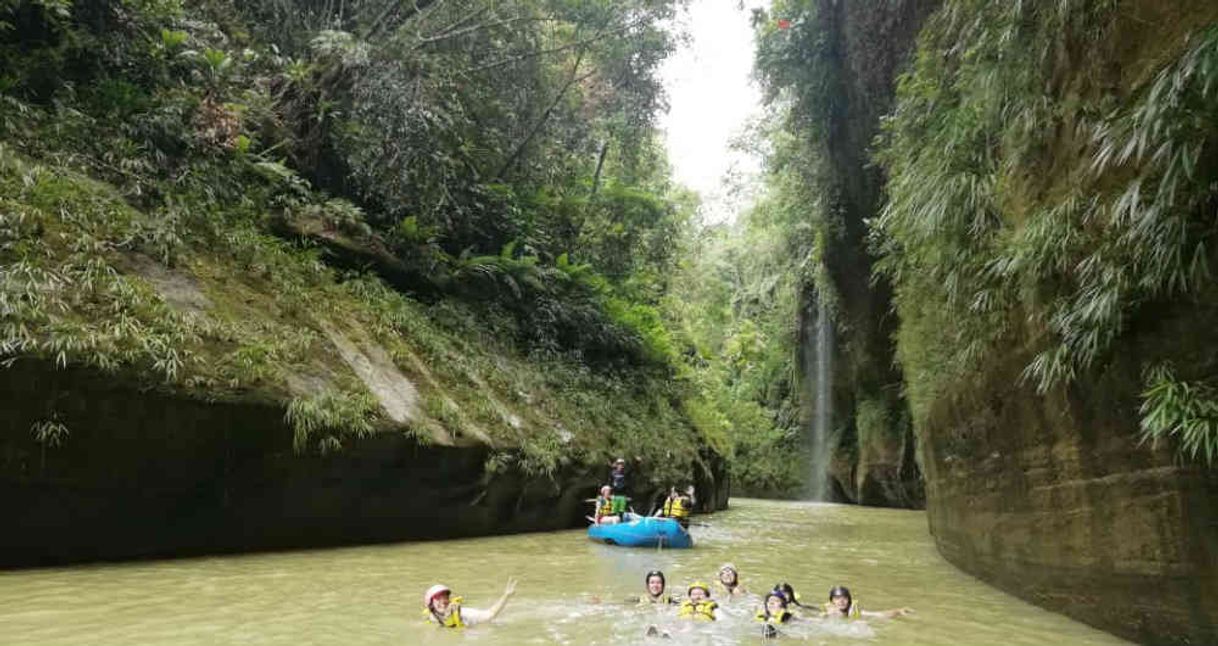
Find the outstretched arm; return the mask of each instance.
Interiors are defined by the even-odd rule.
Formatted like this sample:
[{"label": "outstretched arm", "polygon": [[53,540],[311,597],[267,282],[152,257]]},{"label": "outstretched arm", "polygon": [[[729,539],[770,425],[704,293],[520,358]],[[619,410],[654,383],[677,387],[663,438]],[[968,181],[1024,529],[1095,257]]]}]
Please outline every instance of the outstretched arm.
[{"label": "outstretched arm", "polygon": [[498,614],[502,611],[508,600],[514,593],[517,581],[513,578],[509,578],[503,594],[489,610],[489,614],[488,621],[496,618]]},{"label": "outstretched arm", "polygon": [[873,617],[894,618],[914,613],[913,609],[906,607],[881,611],[869,611],[865,610],[860,613],[862,616]]}]

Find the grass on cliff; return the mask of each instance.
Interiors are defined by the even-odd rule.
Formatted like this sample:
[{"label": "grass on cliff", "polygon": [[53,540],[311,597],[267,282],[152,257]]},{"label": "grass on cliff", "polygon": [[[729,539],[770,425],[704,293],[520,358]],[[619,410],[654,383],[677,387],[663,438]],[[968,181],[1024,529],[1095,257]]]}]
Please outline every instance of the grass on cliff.
[{"label": "grass on cliff", "polygon": [[[975,377],[1014,352],[1024,360],[1023,377],[1043,391],[1073,382],[1103,363],[1139,313],[1171,303],[1188,304],[1209,284],[1218,234],[1211,215],[1218,196],[1218,29],[1218,8],[1202,2],[1183,14],[1149,22],[1136,14],[1138,3],[1079,0],[1050,3],[993,3],[959,0],[946,3],[924,29],[912,69],[900,78],[896,110],[886,124],[878,158],[889,174],[887,206],[873,225],[882,274],[893,282],[902,323],[898,346],[915,417],[921,424],[935,403],[968,390]],[[1149,379],[1146,412],[1154,410],[1162,379]],[[1163,435],[1163,417],[1142,421],[1153,437]],[[1153,367],[1168,356],[1144,356],[1147,375],[1163,375]],[[1172,392],[1203,400],[1211,390],[1196,388]],[[1200,455],[1186,443],[1185,453]]]},{"label": "grass on cliff", "polygon": [[[106,372],[124,380],[208,399],[251,399],[284,405],[298,451],[341,451],[344,442],[393,426],[365,382],[348,367],[330,334],[343,335],[357,345],[380,348],[418,390],[416,414],[407,431],[422,441],[482,442],[495,446],[494,467],[515,463],[530,472],[552,472],[569,463],[597,464],[617,455],[640,456],[659,482],[677,484],[708,443],[723,449],[718,429],[686,414],[690,385],[673,377],[676,349],[648,293],[663,281],[643,275],[641,288],[610,283],[589,266],[554,252],[552,264],[511,242],[496,256],[477,248],[445,252],[436,241],[436,222],[410,214],[396,221],[398,204],[364,204],[330,145],[353,133],[352,109],[376,110],[324,95],[354,81],[307,47],[289,51],[256,35],[284,25],[255,23],[243,3],[119,0],[93,3],[0,2],[0,276],[0,361],[8,364],[29,358]],[[525,197],[484,206],[477,225],[497,225],[499,214],[555,227],[573,224],[564,208],[583,216],[651,221],[654,247],[646,258],[618,258],[620,267],[663,265],[665,232],[681,218],[673,204],[606,176],[599,192],[579,204]],[[423,268],[434,288],[426,302],[405,297],[366,272],[335,269],[312,243],[275,237],[275,224],[297,215],[360,237],[379,227],[377,241],[403,264]],[[471,143],[442,128],[423,142],[434,155],[414,167],[425,170],[471,158]],[[478,199],[540,193],[536,186],[460,185],[456,180],[444,190]],[[645,227],[621,226],[603,232],[598,241],[616,257],[637,252],[646,241],[625,243]],[[448,108],[446,93],[418,109],[431,115]],[[389,92],[367,98],[401,108],[400,96]],[[344,195],[327,194],[301,175],[308,175]],[[66,429],[88,420],[63,420]],[[395,139],[414,155],[414,144]],[[327,28],[319,36],[343,37]]]},{"label": "grass on cliff", "polygon": [[[245,204],[230,210],[196,201],[186,192],[171,195],[180,216],[167,224],[165,213],[138,209],[112,185],[90,178],[83,169],[36,160],[0,144],[0,350],[8,364],[22,357],[39,357],[62,367],[84,365],[139,382],[153,381],[197,397],[288,401],[286,419],[295,429],[297,451],[325,453],[341,449],[344,441],[383,428],[385,421],[372,395],[325,340],[324,322],[355,333],[366,330],[419,389],[422,405],[411,432],[426,443],[437,429],[457,441],[484,440],[503,450],[492,458],[496,469],[513,463],[529,472],[550,473],[569,463],[597,463],[619,454],[642,457],[656,480],[672,484],[686,477],[704,440],[682,411],[683,387],[655,372],[602,372],[563,358],[528,357],[502,339],[503,321],[488,320],[458,301],[444,300],[428,305],[407,299],[370,274],[339,273],[320,262],[316,253],[261,232],[255,212],[268,204]],[[321,380],[325,387],[313,394],[293,394],[291,379]],[[278,194],[253,179],[246,196]],[[235,172],[246,162],[234,160]]]}]

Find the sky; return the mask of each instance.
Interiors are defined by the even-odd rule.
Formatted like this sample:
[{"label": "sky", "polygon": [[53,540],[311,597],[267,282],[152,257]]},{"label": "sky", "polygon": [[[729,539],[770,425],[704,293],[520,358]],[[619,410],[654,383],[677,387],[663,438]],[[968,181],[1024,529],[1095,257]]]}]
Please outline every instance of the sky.
[{"label": "sky", "polygon": [[[753,38],[749,22],[751,8],[769,5],[767,0],[693,0],[687,13],[678,20],[676,28],[689,34],[689,40],[667,60],[660,73],[669,99],[670,111],[659,120],[676,181],[700,194],[702,198],[702,217],[706,223],[732,222],[751,199],[747,191],[733,191],[728,187],[734,184],[747,187],[760,170],[761,161],[742,152],[728,149],[730,143],[760,111],[760,89],[752,82]],[[735,182],[728,182],[729,174],[734,176]]]}]

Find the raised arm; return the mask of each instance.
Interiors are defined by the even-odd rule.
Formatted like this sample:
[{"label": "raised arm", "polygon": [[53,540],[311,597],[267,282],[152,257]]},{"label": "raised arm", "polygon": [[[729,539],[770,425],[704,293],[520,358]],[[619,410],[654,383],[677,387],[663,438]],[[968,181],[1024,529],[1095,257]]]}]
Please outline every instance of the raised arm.
[{"label": "raised arm", "polygon": [[515,593],[516,581],[514,578],[509,578],[503,594],[489,610],[489,614],[488,621],[496,618],[498,614],[502,611],[508,600]]}]

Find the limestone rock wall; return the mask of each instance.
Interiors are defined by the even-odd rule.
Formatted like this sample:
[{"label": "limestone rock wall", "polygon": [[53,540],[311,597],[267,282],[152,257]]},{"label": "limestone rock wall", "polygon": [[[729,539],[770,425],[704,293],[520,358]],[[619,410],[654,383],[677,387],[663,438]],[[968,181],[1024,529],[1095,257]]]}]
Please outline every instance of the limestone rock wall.
[{"label": "limestone rock wall", "polygon": [[[6,512],[6,529],[0,533],[0,567],[42,566],[85,561],[172,556],[468,536],[581,527],[590,508],[585,502],[608,471],[604,465],[571,465],[550,477],[526,475],[511,467],[488,472],[486,445],[444,446],[390,430],[347,442],[342,451],[325,456],[295,454],[282,407],[271,403],[198,401],[173,392],[137,388],[113,377],[23,360],[0,373],[5,412],[0,418],[0,504]],[[727,481],[722,460],[708,453],[705,466],[695,468],[697,493],[705,511],[726,507]],[[41,446],[32,435],[29,427],[54,409],[71,431],[57,446]],[[636,500],[647,501],[661,492],[635,491]]]}]

